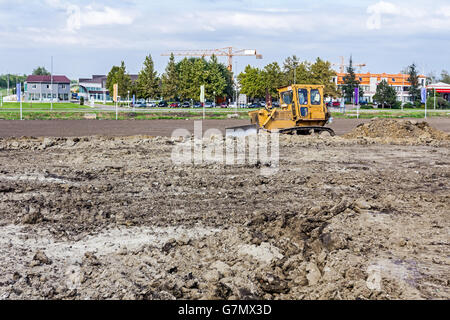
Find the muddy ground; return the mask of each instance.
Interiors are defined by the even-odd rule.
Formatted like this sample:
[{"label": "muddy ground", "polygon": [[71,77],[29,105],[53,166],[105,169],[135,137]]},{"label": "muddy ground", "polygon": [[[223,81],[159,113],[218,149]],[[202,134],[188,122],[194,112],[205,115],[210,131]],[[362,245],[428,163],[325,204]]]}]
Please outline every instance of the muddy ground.
[{"label": "muddy ground", "polygon": [[[147,135],[152,136],[171,136],[175,129],[183,128],[188,130],[193,133],[194,129],[194,120],[122,120],[118,121],[112,120],[26,120],[22,121],[16,120],[0,120],[0,137],[28,137],[32,136],[37,137],[74,137],[98,135],[119,136]],[[337,135],[342,135],[348,133],[359,124],[371,122],[369,119],[335,119],[332,124],[327,125],[335,131]],[[217,128],[224,133],[226,128],[236,126],[241,126],[250,124],[250,120],[242,120],[230,119],[228,120],[207,120],[203,121],[203,131],[213,128]],[[450,118],[432,118],[427,121],[434,127],[445,132],[450,132]]]},{"label": "muddy ground", "polygon": [[449,243],[450,219],[449,185],[450,167],[448,135],[422,130],[419,124],[405,124],[411,135],[406,137],[368,137],[378,125],[361,126],[347,137],[313,136],[281,136],[280,141],[280,161],[278,170],[271,175],[261,175],[268,162],[228,166],[218,163],[176,166],[171,162],[171,153],[179,141],[163,137],[0,138],[0,299],[450,299]]}]

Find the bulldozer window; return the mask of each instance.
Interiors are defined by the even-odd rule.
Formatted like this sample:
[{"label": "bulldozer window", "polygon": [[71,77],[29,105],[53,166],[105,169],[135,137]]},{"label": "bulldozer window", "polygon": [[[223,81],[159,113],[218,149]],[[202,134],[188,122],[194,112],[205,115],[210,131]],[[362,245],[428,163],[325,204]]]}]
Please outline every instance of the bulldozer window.
[{"label": "bulldozer window", "polygon": [[293,100],[293,92],[291,91],[286,91],[281,94],[283,103],[288,104],[292,104]]},{"label": "bulldozer window", "polygon": [[320,105],[321,103],[321,97],[320,93],[318,89],[312,89],[311,92],[311,105]]},{"label": "bulldozer window", "polygon": [[300,105],[307,105],[308,103],[308,93],[307,89],[299,89],[298,93],[299,97],[299,101]]}]

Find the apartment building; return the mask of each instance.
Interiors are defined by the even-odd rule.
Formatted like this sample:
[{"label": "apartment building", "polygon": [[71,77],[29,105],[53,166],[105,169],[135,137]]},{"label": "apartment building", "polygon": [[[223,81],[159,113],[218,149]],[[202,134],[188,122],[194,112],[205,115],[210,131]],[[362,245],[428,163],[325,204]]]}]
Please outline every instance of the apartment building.
[{"label": "apartment building", "polygon": [[[403,103],[410,102],[412,99],[409,93],[409,89],[411,85],[408,80],[409,76],[408,74],[390,74],[384,73],[380,74],[366,73],[359,73],[355,74],[356,78],[360,83],[360,85],[364,92],[364,95],[360,101],[373,102],[373,97],[376,92],[377,86],[381,81],[386,80],[388,84],[396,90],[397,94],[397,99]],[[333,80],[339,89],[344,85],[344,79],[347,74],[343,73],[337,73]],[[422,87],[426,85],[426,76],[420,74],[419,79],[419,86]]]}]

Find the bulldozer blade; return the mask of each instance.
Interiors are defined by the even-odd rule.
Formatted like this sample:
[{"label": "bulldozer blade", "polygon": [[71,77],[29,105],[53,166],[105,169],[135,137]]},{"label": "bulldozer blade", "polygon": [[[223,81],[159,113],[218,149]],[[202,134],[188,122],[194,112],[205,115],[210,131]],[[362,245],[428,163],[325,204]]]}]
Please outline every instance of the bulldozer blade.
[{"label": "bulldozer blade", "polygon": [[245,125],[247,126],[242,126],[236,127],[226,128],[226,137],[243,137],[251,135],[256,135],[258,132],[258,127],[255,125]]}]

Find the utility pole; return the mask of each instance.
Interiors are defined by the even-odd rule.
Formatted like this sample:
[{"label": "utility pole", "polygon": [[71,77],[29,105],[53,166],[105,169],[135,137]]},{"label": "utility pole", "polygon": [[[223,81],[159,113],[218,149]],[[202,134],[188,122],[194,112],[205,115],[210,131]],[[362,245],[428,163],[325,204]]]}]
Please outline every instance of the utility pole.
[{"label": "utility pole", "polygon": [[238,61],[236,61],[235,64],[236,68],[235,66],[236,72],[236,115],[237,113],[238,107],[239,95],[239,91],[238,74]]},{"label": "utility pole", "polygon": [[53,110],[53,56],[51,56],[51,110]]},{"label": "utility pole", "polygon": [[401,96],[401,108],[403,112],[403,98],[404,82],[404,78],[405,78],[403,74],[402,75],[402,81]]},{"label": "utility pole", "polygon": [[434,109],[436,109],[436,88],[434,88]]},{"label": "utility pole", "polygon": [[295,86],[296,82],[296,74],[297,64],[298,66],[297,62],[295,62],[294,67],[294,83],[293,83]]}]

